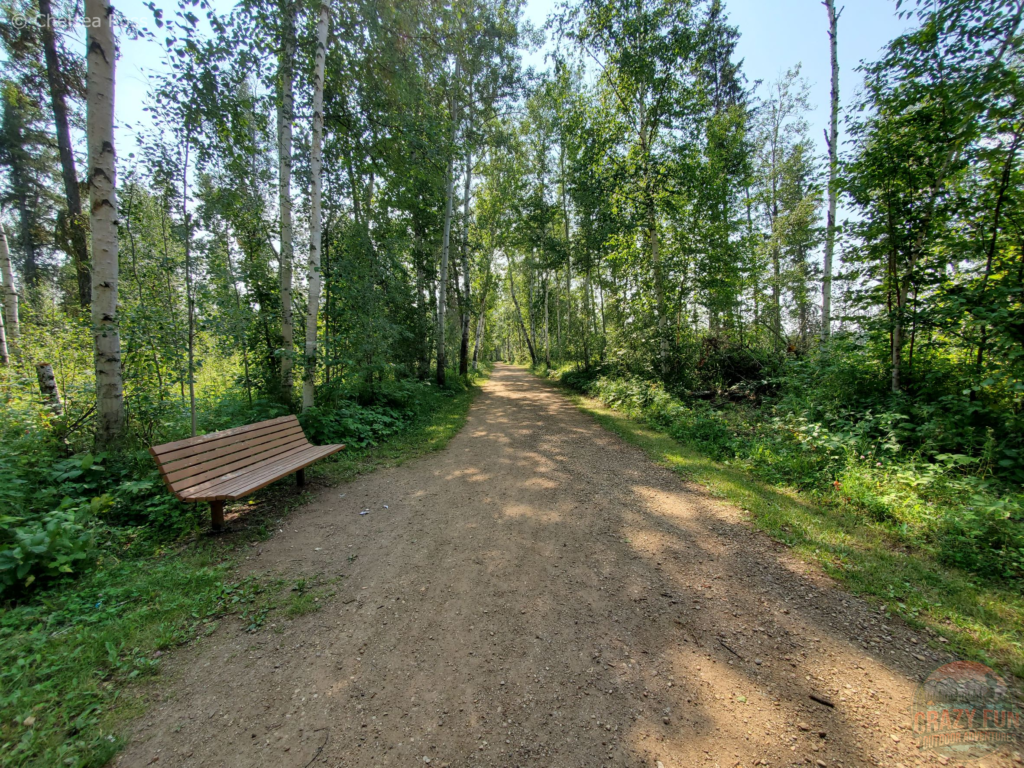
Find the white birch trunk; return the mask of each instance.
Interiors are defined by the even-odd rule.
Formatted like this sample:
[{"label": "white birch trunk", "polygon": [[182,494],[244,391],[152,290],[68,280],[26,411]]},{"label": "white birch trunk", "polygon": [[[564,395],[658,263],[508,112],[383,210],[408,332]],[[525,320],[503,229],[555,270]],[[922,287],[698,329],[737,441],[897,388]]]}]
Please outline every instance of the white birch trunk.
[{"label": "white birch trunk", "polygon": [[62,401],[56,381],[52,365],[47,362],[41,362],[36,364],[37,378],[40,393],[54,415],[59,416],[63,415],[64,410]]},{"label": "white birch trunk", "polygon": [[450,235],[453,203],[454,171],[453,157],[450,157],[446,185],[446,200],[443,230],[441,262],[439,273],[437,320],[437,364],[436,379],[439,386],[443,386],[445,382],[446,356],[445,341],[446,298],[448,274]]},{"label": "white birch trunk", "polygon": [[293,375],[294,329],[292,291],[294,254],[291,192],[292,152],[292,128],[294,107],[293,82],[295,36],[294,7],[290,0],[282,0],[279,7],[282,18],[282,47],[279,64],[281,87],[280,100],[277,107],[278,135],[280,234],[280,262],[279,266],[282,346],[284,353],[280,362],[283,394],[289,403],[292,399]]},{"label": "white birch trunk", "polygon": [[563,214],[563,230],[566,252],[566,277],[565,281],[567,309],[565,340],[565,348],[571,344],[571,334],[573,314],[573,303],[571,289],[571,276],[572,272],[571,255],[570,223],[567,196],[567,189],[564,158],[565,156],[564,137],[560,140],[559,159],[559,165],[561,178],[560,185],[562,210]]},{"label": "white birch trunk", "polygon": [[544,312],[544,329],[545,351],[545,366],[547,370],[551,367],[550,346],[549,323],[549,293],[548,288],[547,275],[545,274],[543,278]]},{"label": "white birch trunk", "polygon": [[469,252],[469,233],[470,199],[472,164],[472,153],[467,149],[464,189],[463,241],[462,246],[463,294],[463,304],[461,316],[461,339],[459,368],[460,374],[464,376],[468,374],[468,353],[471,300],[471,282]]},{"label": "white birch trunk", "polygon": [[0,310],[0,364],[7,365],[10,363],[10,358],[7,345],[4,318],[4,312]]},{"label": "white birch trunk", "polygon": [[319,11],[313,94],[313,114],[311,159],[310,164],[312,181],[308,289],[308,301],[305,344],[305,364],[302,403],[303,413],[314,405],[317,352],[317,319],[321,288],[322,203],[322,151],[324,118],[323,113],[323,100],[325,69],[325,60],[330,9],[328,1],[322,0]]},{"label": "white birch trunk", "polygon": [[[451,225],[453,205],[454,183],[454,154],[458,133],[457,98],[453,93],[451,106],[452,128],[452,148],[449,157],[446,184],[446,197],[442,244],[441,262],[439,276],[437,315],[437,362],[436,381],[439,386],[444,386],[446,374],[446,357],[445,340],[446,306]],[[456,61],[455,80],[457,84],[460,72],[459,62]]]},{"label": "white birch trunk", "polygon": [[19,311],[19,297],[15,286],[7,238],[1,223],[0,226],[0,282],[2,282],[4,323],[6,332],[6,349],[10,355],[16,355],[18,341],[20,334]]},{"label": "white birch trunk", "polygon": [[824,0],[829,20],[829,32],[831,63],[831,112],[828,139],[829,170],[828,183],[828,207],[823,269],[822,298],[822,335],[827,338],[830,334],[833,259],[836,231],[837,187],[836,179],[838,162],[839,68],[837,54],[837,26],[839,15],[835,10],[835,0]]},{"label": "white birch trunk", "polygon": [[488,270],[485,276],[480,299],[480,309],[476,326],[474,349],[472,357],[472,362],[473,370],[478,370],[479,353],[483,337],[486,309],[487,295],[489,287],[490,277],[490,265],[488,262]]},{"label": "white birch trunk", "polygon": [[96,443],[99,448],[110,446],[120,437],[124,424],[123,388],[117,307],[118,291],[118,231],[114,140],[115,48],[112,20],[113,9],[107,0],[85,0],[85,15],[92,21],[87,27],[87,113],[88,181],[90,197],[90,225],[92,240],[92,323],[96,380]]}]

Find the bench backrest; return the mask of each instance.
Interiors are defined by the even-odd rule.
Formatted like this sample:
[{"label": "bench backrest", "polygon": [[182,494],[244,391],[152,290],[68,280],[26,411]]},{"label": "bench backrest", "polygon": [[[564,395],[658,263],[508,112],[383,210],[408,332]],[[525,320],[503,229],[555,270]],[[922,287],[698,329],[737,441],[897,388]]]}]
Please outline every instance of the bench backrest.
[{"label": "bench backrest", "polygon": [[152,447],[150,450],[171,492],[180,498],[189,489],[225,475],[309,445],[296,416],[290,415],[270,420]]}]

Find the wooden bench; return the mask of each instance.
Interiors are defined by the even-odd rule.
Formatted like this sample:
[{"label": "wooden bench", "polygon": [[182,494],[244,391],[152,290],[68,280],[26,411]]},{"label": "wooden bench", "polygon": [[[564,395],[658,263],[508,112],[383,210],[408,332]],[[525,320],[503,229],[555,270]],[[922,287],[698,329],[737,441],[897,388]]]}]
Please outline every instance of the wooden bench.
[{"label": "wooden bench", "polygon": [[223,526],[224,501],[242,498],[294,472],[299,486],[305,485],[304,468],[318,460],[342,450],[344,445],[313,446],[307,439],[295,415],[291,415],[149,448],[169,489],[180,500],[190,502],[210,502],[213,529],[220,530]]}]

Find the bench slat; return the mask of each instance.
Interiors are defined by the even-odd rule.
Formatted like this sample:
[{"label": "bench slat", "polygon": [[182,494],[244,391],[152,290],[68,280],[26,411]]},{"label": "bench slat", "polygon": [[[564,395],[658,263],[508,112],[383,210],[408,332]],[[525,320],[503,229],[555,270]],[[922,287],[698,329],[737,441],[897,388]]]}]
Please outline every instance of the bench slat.
[{"label": "bench slat", "polygon": [[[282,426],[276,425],[266,430],[247,434],[244,439],[229,438],[225,441],[217,441],[222,444],[212,445],[206,452],[198,452],[169,459],[165,456],[154,457],[157,462],[168,474],[193,466],[203,464],[220,457],[256,445],[294,435],[305,435],[299,424]],[[194,449],[183,449],[190,451]]]},{"label": "bench slat", "polygon": [[187,490],[181,495],[188,501],[229,500],[240,498],[313,463],[319,459],[342,450],[343,446],[336,445],[312,446],[267,463],[254,466],[251,471],[237,474],[218,483],[210,483],[201,488]]},{"label": "bench slat", "polygon": [[168,473],[205,463],[209,460],[241,450],[253,445],[292,435],[305,435],[299,424],[286,424],[282,425],[275,425],[266,429],[247,433],[240,438],[236,437],[225,438],[217,441],[204,450],[198,450],[194,447],[182,449],[166,455],[154,457],[157,462]]},{"label": "bench slat", "polygon": [[218,494],[223,494],[225,499],[236,499],[246,496],[259,489],[274,482],[279,479],[308,466],[320,459],[342,450],[344,446],[336,445],[312,446],[311,450],[298,457],[291,457],[288,462],[283,462],[278,466],[268,466],[258,473],[254,473],[238,479],[237,484],[216,488]]},{"label": "bench slat", "polygon": [[162,457],[169,453],[188,448],[198,448],[202,450],[209,446],[210,442],[238,436],[256,430],[261,430],[277,426],[284,426],[289,422],[298,423],[297,417],[293,415],[288,415],[265,421],[177,441],[150,448],[151,454],[155,457]]},{"label": "bench slat", "polygon": [[199,496],[205,497],[212,488],[260,470],[264,467],[279,462],[286,462],[289,458],[313,447],[308,444],[297,444],[294,448],[285,452],[268,458],[264,461],[252,461],[244,462],[241,466],[224,472],[220,472],[214,477],[194,483],[190,486],[180,488],[177,493],[190,498],[195,498]]},{"label": "bench slat", "polygon": [[274,433],[269,440],[253,445],[249,444],[239,444],[238,449],[195,465],[173,470],[165,475],[166,480],[175,488],[187,488],[195,486],[201,482],[214,478],[248,465],[259,463],[298,447],[310,446],[300,429],[298,432],[280,436]]}]

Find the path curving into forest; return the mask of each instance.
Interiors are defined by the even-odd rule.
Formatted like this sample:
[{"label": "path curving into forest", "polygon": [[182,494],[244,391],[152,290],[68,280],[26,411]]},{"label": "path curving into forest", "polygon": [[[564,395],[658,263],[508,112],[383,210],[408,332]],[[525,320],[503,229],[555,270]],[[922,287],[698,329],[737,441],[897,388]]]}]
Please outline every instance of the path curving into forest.
[{"label": "path curving into forest", "polygon": [[[831,585],[830,581],[744,522],[738,511],[689,485],[598,425],[550,385],[517,368],[499,364],[477,397],[464,428],[442,451],[328,490],[288,517],[281,533],[254,549],[247,570],[286,578],[343,577],[319,610],[250,634],[228,622],[196,649],[176,653],[168,665],[165,691],[140,722],[116,765],[280,767],[328,766],[658,766],[917,765],[909,712],[916,682],[947,657],[929,650],[921,637]],[[811,694],[833,701],[834,709],[812,701]]]}]

